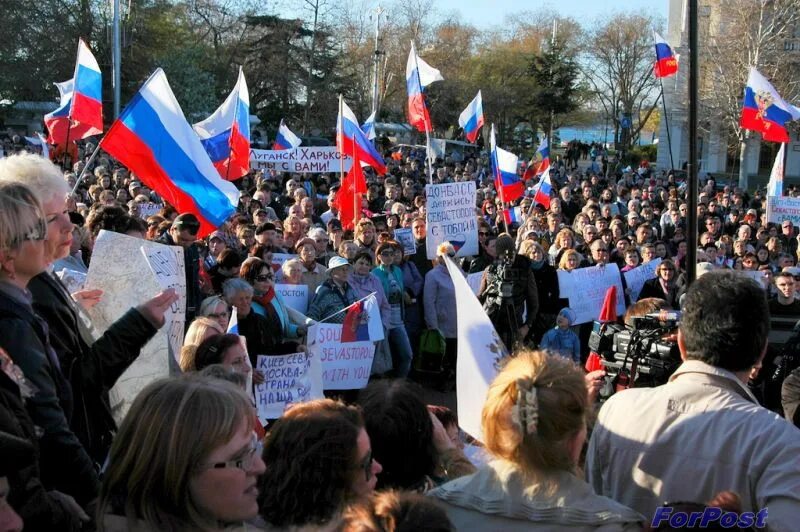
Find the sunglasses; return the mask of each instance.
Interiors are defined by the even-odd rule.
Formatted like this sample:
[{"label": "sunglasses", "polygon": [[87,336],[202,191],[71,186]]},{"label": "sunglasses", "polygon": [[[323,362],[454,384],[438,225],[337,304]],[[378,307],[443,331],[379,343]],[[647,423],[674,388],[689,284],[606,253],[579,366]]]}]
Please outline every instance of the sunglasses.
[{"label": "sunglasses", "polygon": [[489,234],[489,232],[478,232],[479,236],[488,236]]},{"label": "sunglasses", "polygon": [[273,275],[268,274],[266,275],[259,275],[255,277],[256,281],[262,282],[269,281],[274,279]]}]

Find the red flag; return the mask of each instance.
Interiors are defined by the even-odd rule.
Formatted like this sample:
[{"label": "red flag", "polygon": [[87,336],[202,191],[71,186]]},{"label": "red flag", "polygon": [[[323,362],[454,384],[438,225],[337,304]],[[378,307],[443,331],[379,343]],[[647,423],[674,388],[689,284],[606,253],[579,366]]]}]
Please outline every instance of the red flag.
[{"label": "red flag", "polygon": [[334,201],[334,205],[339,213],[339,217],[344,230],[353,229],[356,221],[360,215],[361,207],[361,196],[366,193],[367,188],[360,161],[357,156],[353,156],[353,162],[350,170],[346,176],[336,194]]},{"label": "red flag", "polygon": [[[341,341],[342,343],[359,341],[364,339],[359,333],[361,322],[363,306],[363,301],[356,302],[347,310],[342,327]],[[366,340],[369,340],[368,330]]]},{"label": "red flag", "polygon": [[601,322],[613,322],[617,321],[617,293],[616,286],[612,285],[607,290],[598,320]]}]

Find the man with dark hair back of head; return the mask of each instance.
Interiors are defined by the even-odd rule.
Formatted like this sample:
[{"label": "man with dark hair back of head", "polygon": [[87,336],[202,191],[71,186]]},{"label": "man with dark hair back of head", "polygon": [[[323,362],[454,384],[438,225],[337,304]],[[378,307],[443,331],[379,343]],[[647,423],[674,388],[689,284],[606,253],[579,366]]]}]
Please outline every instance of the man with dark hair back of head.
[{"label": "man with dark hair back of head", "polygon": [[722,490],[731,490],[741,497],[743,510],[764,518],[770,530],[794,530],[800,509],[800,433],[778,415],[759,406],[746,384],[752,369],[760,363],[766,351],[769,328],[769,311],[763,289],[757,282],[736,272],[721,270],[707,273],[692,283],[686,295],[677,340],[683,363],[666,384],[655,388],[630,389],[613,395],[602,407],[587,451],[586,474],[595,491],[629,506],[651,519],[665,512],[664,501],[706,501]]}]

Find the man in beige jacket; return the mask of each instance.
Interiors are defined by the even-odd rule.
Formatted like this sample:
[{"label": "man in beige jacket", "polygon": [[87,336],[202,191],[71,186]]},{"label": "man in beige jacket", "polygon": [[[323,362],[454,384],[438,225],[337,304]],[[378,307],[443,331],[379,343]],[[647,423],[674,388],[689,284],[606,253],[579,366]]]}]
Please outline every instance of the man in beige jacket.
[{"label": "man in beige jacket", "polygon": [[654,388],[630,389],[614,395],[602,406],[587,452],[586,477],[597,493],[614,499],[638,511],[651,520],[666,502],[689,501],[704,503],[721,491],[730,490],[741,496],[743,511],[758,514],[770,530],[797,530],[800,513],[800,431],[778,415],[761,407],[746,386],[750,371],[760,363],[766,351],[769,326],[769,312],[763,289],[755,282],[734,271],[713,271],[696,280],[687,291],[677,344],[684,362],[665,385]]}]

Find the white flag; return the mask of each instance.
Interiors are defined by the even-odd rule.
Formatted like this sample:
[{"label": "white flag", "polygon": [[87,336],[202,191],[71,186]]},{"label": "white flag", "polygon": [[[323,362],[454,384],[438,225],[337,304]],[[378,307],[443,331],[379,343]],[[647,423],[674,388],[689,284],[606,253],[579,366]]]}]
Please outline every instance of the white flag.
[{"label": "white flag", "polygon": [[446,263],[450,275],[453,280],[456,298],[458,346],[456,375],[457,409],[459,424],[463,430],[479,441],[483,441],[481,422],[481,416],[489,386],[498,373],[500,360],[508,354],[496,331],[459,267],[448,256]]},{"label": "white flag", "polygon": [[786,144],[781,142],[781,146],[776,156],[767,187],[767,196],[783,196],[784,163],[785,150]]}]

